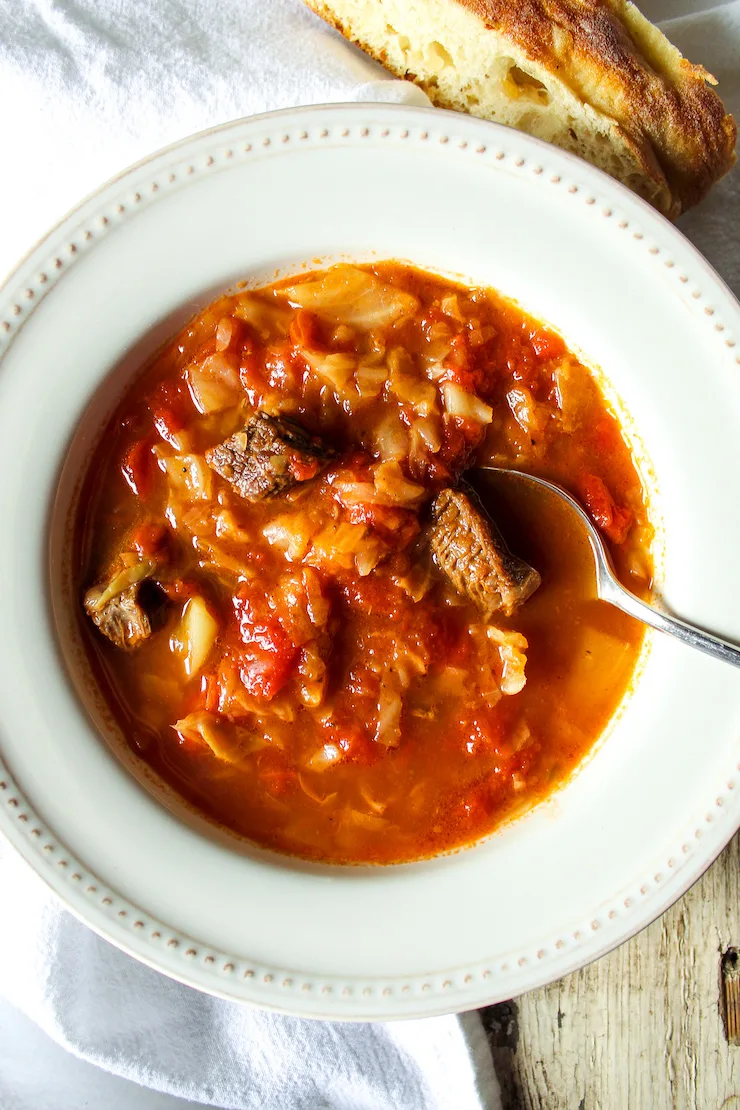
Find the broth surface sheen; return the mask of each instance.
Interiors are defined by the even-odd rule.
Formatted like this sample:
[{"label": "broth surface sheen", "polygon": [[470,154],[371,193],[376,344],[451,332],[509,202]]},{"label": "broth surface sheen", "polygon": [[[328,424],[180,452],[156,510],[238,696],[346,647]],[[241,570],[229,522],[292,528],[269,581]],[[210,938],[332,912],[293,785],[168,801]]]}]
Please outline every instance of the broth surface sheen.
[{"label": "broth surface sheen", "polygon": [[[595,598],[593,561],[586,539],[563,504],[514,479],[474,481],[513,552],[539,571],[542,585],[509,615],[484,612],[452,585],[430,553],[430,503],[476,463],[523,469],[560,483],[582,500],[606,539],[621,580],[643,596],[651,589],[653,536],[643,486],[620,424],[593,376],[557,335],[491,289],[470,289],[397,262],[337,267],[216,299],[160,351],[131,386],[103,434],[86,478],[75,531],[79,595],[96,615],[129,596],[148,616],[138,644],[124,651],[82,615],[86,647],[104,693],[133,750],[182,796],[216,822],[270,849],[334,863],[408,862],[464,846],[546,797],[570,775],[604,730],[630,685],[643,639],[643,626]],[[242,496],[229,466],[211,451],[242,433],[257,412],[294,423],[315,439],[317,456],[299,452],[267,458],[278,492],[255,502]]]}]

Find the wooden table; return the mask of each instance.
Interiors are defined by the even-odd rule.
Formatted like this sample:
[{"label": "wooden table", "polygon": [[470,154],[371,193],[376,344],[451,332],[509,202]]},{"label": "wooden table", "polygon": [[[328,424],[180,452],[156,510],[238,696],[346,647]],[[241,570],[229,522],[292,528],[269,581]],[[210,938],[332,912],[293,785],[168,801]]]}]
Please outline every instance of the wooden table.
[{"label": "wooden table", "polygon": [[732,971],[733,945],[740,945],[740,833],[702,879],[659,920],[612,953],[553,985],[482,1011],[502,1089],[502,1110],[740,1110],[740,1047],[727,1043],[724,1008],[725,979]]}]

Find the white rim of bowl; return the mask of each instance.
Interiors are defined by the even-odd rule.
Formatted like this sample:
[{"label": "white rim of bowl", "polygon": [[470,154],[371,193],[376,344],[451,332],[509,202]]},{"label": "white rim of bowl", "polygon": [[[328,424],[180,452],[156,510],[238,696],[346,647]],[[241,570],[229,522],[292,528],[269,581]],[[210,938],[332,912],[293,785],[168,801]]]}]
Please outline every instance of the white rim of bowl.
[{"label": "white rim of bowl", "polygon": [[[181,982],[225,999],[249,1002],[266,1009],[323,1019],[369,1020],[431,1016],[471,1009],[529,991],[579,969],[634,936],[671,906],[714,861],[740,825],[740,805],[731,821],[728,795],[718,793],[700,826],[687,829],[672,853],[632,887],[595,909],[593,917],[535,954],[514,952],[494,967],[457,967],[445,973],[348,984],[339,977],[323,976],[320,983],[292,969],[263,967],[209,948],[140,910],[87,870],[35,813],[0,757],[0,831],[71,911],[94,931],[141,962]],[[641,250],[675,274],[675,279],[703,308],[707,329],[725,356],[740,343],[740,304],[713,268],[677,228],[624,186],[575,156],[510,128],[447,111],[390,104],[341,103],[280,110],[233,121],[191,135],[151,154],[115,175],[75,206],[28,251],[0,287],[0,359],[35,308],[75,262],[111,230],[166,192],[271,147],[279,149],[314,138],[399,139],[425,144],[436,141],[464,155],[502,162],[524,174],[541,177],[609,220]],[[347,124],[336,134],[323,124],[312,136],[306,122],[315,115],[333,118],[361,116],[362,125]],[[257,141],[218,143],[207,153],[197,149],[208,141],[266,126]],[[69,224],[71,233],[63,250],[44,259],[45,245]],[[728,768],[724,789],[732,794],[740,783],[740,760]],[[77,215],[95,201],[102,201],[86,227],[74,226]],[[35,281],[18,283],[20,275],[35,258],[39,261]],[[312,993],[311,1007],[291,1005],[291,994]],[[672,255],[678,246],[691,265],[677,266]],[[545,171],[552,160],[567,167],[568,174]],[[190,161],[180,156],[192,146],[198,153]],[[138,180],[150,167],[155,171],[148,182]],[[383,117],[380,127],[367,123],[368,117]],[[599,197],[604,188],[617,199]],[[513,971],[517,982],[507,986]],[[474,131],[477,141],[464,137]]]}]

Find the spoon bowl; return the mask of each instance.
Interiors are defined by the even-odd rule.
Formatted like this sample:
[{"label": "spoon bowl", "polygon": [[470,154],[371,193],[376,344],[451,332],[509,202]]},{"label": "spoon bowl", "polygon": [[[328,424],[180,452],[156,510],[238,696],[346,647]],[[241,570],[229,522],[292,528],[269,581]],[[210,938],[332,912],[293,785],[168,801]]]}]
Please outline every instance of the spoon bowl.
[{"label": "spoon bowl", "polygon": [[608,550],[601,536],[583,507],[569,492],[557,484],[526,472],[490,466],[479,466],[478,470],[505,476],[539,486],[556,496],[571,509],[585,530],[595,560],[596,578],[596,592],[599,599],[608,602],[634,618],[707,654],[740,668],[740,647],[681,619],[661,608],[646,603],[625,587],[618,579]]}]

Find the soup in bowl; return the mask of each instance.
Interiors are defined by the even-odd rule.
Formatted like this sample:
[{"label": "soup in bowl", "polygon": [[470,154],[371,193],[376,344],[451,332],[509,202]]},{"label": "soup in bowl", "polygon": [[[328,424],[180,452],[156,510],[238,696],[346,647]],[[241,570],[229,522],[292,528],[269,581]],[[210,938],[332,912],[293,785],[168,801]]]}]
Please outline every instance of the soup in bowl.
[{"label": "soup in bowl", "polygon": [[643,642],[639,624],[594,598],[592,555],[578,525],[560,504],[515,485],[483,486],[478,466],[523,469],[560,483],[581,499],[609,546],[618,574],[635,592],[648,594],[652,579],[651,528],[646,491],[623,428],[598,379],[553,331],[492,289],[466,287],[397,261],[366,265],[343,264],[255,288],[237,287],[211,302],[142,367],[111,416],[87,470],[76,514],[74,571],[84,645],[106,701],[134,755],[212,822],[267,848],[328,863],[405,863],[471,844],[555,791],[591,750],[629,691]]}]

